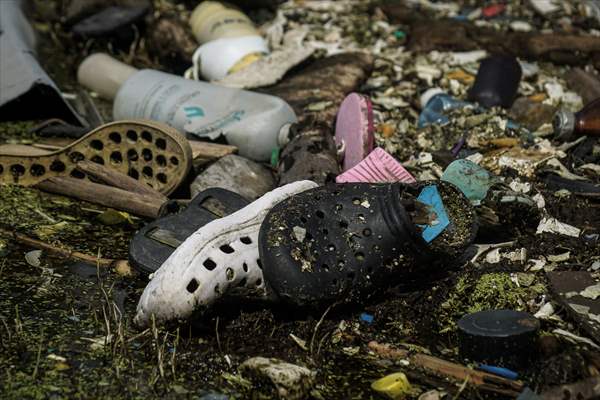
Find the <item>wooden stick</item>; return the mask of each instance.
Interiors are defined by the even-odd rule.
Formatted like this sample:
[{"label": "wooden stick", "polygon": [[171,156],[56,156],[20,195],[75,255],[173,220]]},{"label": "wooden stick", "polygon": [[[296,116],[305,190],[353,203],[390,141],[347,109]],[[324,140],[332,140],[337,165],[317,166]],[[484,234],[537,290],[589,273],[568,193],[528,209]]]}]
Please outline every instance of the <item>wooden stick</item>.
[{"label": "wooden stick", "polygon": [[50,244],[27,236],[23,234],[7,230],[0,228],[0,234],[11,237],[18,242],[27,246],[42,250],[48,251],[50,253],[62,257],[95,264],[101,267],[110,267],[122,260],[100,258],[92,256],[79,252],[61,248],[55,246]]},{"label": "wooden stick", "polygon": [[238,149],[236,146],[218,144],[207,142],[190,140],[189,143],[192,150],[192,160],[194,168],[199,168],[228,155],[237,153]]},{"label": "wooden stick", "polygon": [[77,163],[76,168],[82,172],[87,174],[99,180],[108,185],[131,192],[156,198],[164,203],[168,200],[167,197],[152,188],[129,176],[99,164],[88,161],[81,161]]},{"label": "wooden stick", "polygon": [[131,192],[125,190],[91,182],[86,180],[67,177],[52,177],[35,185],[35,186],[45,191],[72,197],[92,203],[129,212],[139,216],[154,218],[158,217],[160,209],[164,202],[155,197]]},{"label": "wooden stick", "polygon": [[469,384],[475,385],[481,389],[509,395],[517,395],[524,389],[524,384],[520,381],[515,381],[503,378],[495,375],[480,371],[473,370],[464,366],[421,353],[412,353],[406,350],[396,349],[387,344],[381,344],[375,341],[373,341],[368,344],[369,349],[375,352],[382,357],[390,359],[408,359],[410,363],[446,377],[452,378],[460,381],[464,381],[468,379]]}]

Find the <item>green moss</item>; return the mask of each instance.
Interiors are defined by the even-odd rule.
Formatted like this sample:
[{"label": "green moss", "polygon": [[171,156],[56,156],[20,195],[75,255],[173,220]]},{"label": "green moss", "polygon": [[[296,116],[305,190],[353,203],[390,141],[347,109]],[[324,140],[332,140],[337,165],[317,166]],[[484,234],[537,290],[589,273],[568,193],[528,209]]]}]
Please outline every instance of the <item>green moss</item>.
[{"label": "green moss", "polygon": [[449,294],[448,299],[441,305],[440,314],[440,332],[442,333],[454,330],[457,322],[463,315],[489,309],[503,309],[524,310],[526,302],[545,290],[544,286],[540,284],[525,288],[517,286],[512,280],[509,273],[498,272],[485,274],[477,278],[467,275],[462,276]]}]

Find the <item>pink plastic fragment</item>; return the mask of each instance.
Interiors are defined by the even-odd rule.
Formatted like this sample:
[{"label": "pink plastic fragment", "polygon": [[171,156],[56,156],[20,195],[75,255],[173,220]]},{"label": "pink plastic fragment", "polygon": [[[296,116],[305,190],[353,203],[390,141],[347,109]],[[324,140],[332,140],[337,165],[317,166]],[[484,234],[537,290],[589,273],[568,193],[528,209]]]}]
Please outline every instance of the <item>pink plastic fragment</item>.
[{"label": "pink plastic fragment", "polygon": [[344,149],[343,171],[349,170],[360,162],[373,150],[374,144],[374,131],[373,114],[371,102],[368,97],[355,93],[350,93],[344,100],[341,105],[337,115],[335,138],[336,144]]},{"label": "pink plastic fragment", "polygon": [[492,18],[499,15],[499,14],[503,13],[506,7],[504,4],[492,4],[492,5],[485,7],[482,9],[482,13],[483,17],[488,18]]},{"label": "pink plastic fragment", "polygon": [[391,155],[381,148],[376,148],[363,160],[351,169],[336,177],[336,183],[349,183],[366,182],[370,183],[387,182],[394,182],[415,183],[416,179]]}]

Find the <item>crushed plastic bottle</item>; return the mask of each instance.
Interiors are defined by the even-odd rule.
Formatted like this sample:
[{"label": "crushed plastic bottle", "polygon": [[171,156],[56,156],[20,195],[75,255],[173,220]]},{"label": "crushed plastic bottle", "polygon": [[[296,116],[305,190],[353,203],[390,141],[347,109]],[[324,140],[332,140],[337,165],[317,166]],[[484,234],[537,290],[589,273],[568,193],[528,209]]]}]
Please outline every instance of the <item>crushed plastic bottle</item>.
[{"label": "crushed plastic bottle", "polygon": [[[446,114],[450,111],[462,108],[470,107],[475,109],[480,112],[485,109],[475,104],[457,99],[449,95],[439,88],[430,88],[421,95],[420,102],[422,110],[418,120],[418,128],[420,129],[428,125],[435,124],[442,126],[446,125],[451,122]],[[507,120],[506,129],[518,129],[523,127],[511,120]]]},{"label": "crushed plastic bottle", "polygon": [[204,1],[193,10],[190,20],[190,25],[195,37],[201,45],[194,54],[193,59],[194,67],[192,68],[194,80],[201,74],[206,80],[220,80],[230,73],[238,71],[263,57],[263,55],[269,53],[267,42],[263,39],[251,20],[239,10],[219,2],[209,1]]},{"label": "crushed plastic bottle", "polygon": [[600,98],[589,103],[582,109],[578,112],[574,113],[564,109],[559,110],[555,116],[553,122],[555,134],[557,139],[565,141],[570,141],[579,136],[600,136]]},{"label": "crushed plastic bottle", "polygon": [[273,149],[284,144],[289,126],[296,121],[296,116],[292,108],[283,100],[278,97],[236,89],[223,87],[205,82],[195,82],[171,74],[149,69],[139,70],[120,62],[105,54],[100,53],[91,55],[83,61],[78,70],[78,79],[81,84],[108,99],[114,99],[113,114],[115,120],[141,118],[165,122],[190,137],[214,140],[223,135],[228,143],[237,146],[240,155],[258,161],[268,161]]},{"label": "crushed plastic bottle", "polygon": [[420,99],[422,110],[418,120],[418,127],[422,128],[430,124],[446,125],[450,122],[445,113],[451,110],[467,107],[475,107],[471,104],[464,101],[458,100],[443,92],[443,90],[439,88],[432,88],[423,93]]}]

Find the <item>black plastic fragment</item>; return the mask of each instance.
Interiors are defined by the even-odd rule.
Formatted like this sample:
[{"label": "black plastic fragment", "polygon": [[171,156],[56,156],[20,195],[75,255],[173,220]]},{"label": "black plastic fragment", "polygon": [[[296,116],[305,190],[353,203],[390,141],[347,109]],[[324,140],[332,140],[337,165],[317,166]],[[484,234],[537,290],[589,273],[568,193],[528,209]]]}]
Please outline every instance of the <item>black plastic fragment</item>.
[{"label": "black plastic fragment", "polygon": [[84,19],[73,26],[71,30],[76,35],[87,37],[101,37],[117,33],[124,28],[127,28],[142,21],[149,8],[148,4],[143,3],[138,6],[132,7],[111,6],[91,16]]},{"label": "black plastic fragment", "polygon": [[488,108],[496,106],[500,106],[506,108],[510,108],[516,97],[522,74],[521,66],[515,57],[505,56],[493,56],[483,60],[480,65],[475,81],[468,94],[468,99]]}]

